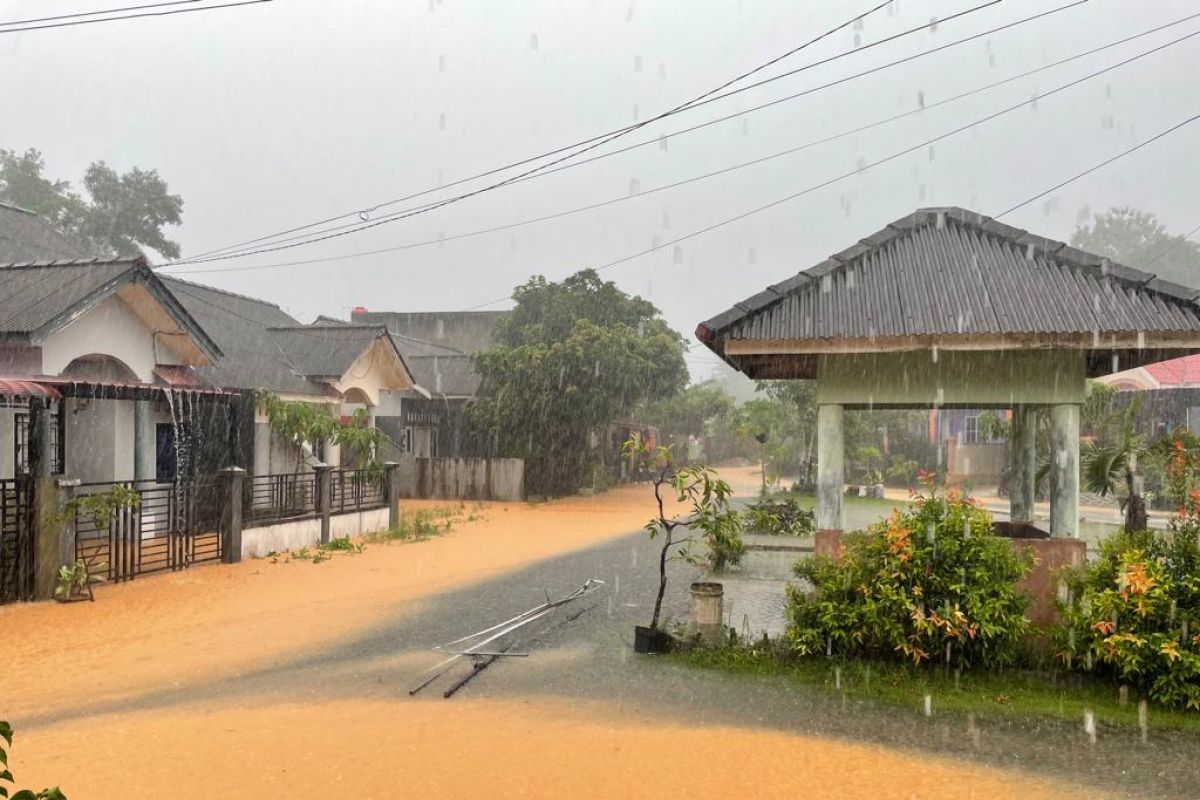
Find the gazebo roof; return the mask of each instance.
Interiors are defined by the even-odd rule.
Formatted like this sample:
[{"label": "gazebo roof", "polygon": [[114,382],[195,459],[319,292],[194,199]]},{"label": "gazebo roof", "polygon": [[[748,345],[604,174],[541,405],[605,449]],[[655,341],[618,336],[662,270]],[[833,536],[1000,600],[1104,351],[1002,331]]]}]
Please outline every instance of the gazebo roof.
[{"label": "gazebo roof", "polygon": [[824,353],[874,353],[931,349],[996,350],[1071,349],[1088,351],[1088,374],[1098,375],[1200,350],[1200,292],[961,208],[922,208],[815,266],[770,287],[698,326],[697,337],[734,367],[755,378],[815,378],[817,355]]}]

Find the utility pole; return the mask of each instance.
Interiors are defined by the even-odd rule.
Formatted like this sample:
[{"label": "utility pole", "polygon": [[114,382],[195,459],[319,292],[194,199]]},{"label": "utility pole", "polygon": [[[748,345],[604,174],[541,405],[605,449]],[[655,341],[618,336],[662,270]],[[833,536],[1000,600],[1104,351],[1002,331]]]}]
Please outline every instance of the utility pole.
[{"label": "utility pole", "polygon": [[764,498],[767,493],[767,485],[765,455],[765,444],[768,438],[766,432],[762,432],[755,435],[755,439],[759,442],[760,446],[761,480],[761,494]]}]

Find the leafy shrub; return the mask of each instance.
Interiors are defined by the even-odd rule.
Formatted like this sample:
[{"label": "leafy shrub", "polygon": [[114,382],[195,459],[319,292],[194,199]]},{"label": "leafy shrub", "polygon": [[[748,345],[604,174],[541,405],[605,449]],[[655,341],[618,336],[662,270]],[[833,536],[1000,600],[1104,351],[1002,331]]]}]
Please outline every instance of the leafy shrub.
[{"label": "leafy shrub", "polygon": [[941,659],[953,666],[1012,664],[1028,626],[1024,613],[1028,599],[1017,593],[1015,585],[1031,566],[1028,559],[1017,554],[1009,542],[993,535],[991,516],[955,490],[939,496],[930,477],[925,478],[926,496],[917,495],[914,505],[905,511],[895,510],[889,518],[860,533],[843,536],[843,554],[838,561],[819,556],[797,562],[794,574],[812,584],[812,592],[788,587],[788,638],[797,653],[882,658],[904,657],[917,665]]},{"label": "leafy shrub", "polygon": [[795,499],[788,499],[781,502],[764,502],[748,506],[743,514],[745,526],[756,533],[772,535],[782,535],[802,537],[814,535],[815,527],[815,515],[812,510],[802,507]]},{"label": "leafy shrub", "polygon": [[1140,694],[1166,706],[1200,709],[1200,526],[1200,492],[1193,491],[1167,533],[1119,531],[1102,542],[1098,560],[1064,573],[1065,597],[1059,597],[1063,620],[1057,635],[1059,655],[1068,666],[1095,673],[1134,687]]},{"label": "leafy shrub", "polygon": [[[6,748],[11,748],[14,734],[11,726],[8,722],[0,720],[0,739],[4,739],[4,744],[0,745],[0,797],[10,797],[10,787],[16,781],[8,768],[8,753]],[[36,793],[28,789],[19,790],[11,793],[11,800],[66,800],[65,795],[56,787],[54,788],[44,789]],[[9,788],[3,785],[9,783]]]}]

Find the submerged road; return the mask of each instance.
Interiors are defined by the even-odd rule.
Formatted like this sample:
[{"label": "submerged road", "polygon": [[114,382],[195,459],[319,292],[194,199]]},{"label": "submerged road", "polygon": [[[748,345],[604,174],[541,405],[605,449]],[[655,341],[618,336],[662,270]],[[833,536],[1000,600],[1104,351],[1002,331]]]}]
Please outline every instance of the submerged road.
[{"label": "submerged road", "polygon": [[[406,703],[435,703],[453,716],[456,703],[477,699],[539,702],[551,698],[601,701],[630,718],[696,725],[750,726],[880,745],[1025,771],[1128,796],[1173,798],[1197,796],[1196,764],[1200,762],[1200,743],[1194,735],[1152,730],[1149,745],[1140,744],[1135,732],[1102,728],[1096,745],[1087,745],[1078,725],[1051,721],[1022,723],[995,719],[977,719],[978,736],[969,736],[967,718],[937,713],[926,719],[917,708],[899,709],[837,696],[825,690],[789,684],[780,679],[737,676],[686,668],[668,659],[633,655],[633,626],[649,620],[657,578],[656,547],[641,533],[543,561],[479,583],[428,597],[337,644],[320,647],[237,676],[150,691],[135,698],[68,709],[23,720],[27,729],[69,724],[101,714],[223,704],[277,704],[367,700]],[[480,674],[451,699],[442,699],[441,691],[471,669],[466,662],[412,699],[406,692],[423,670],[443,658],[430,647],[483,629],[576,588],[589,578],[602,579],[607,586],[514,634],[517,649],[530,657],[503,659]],[[686,586],[697,574],[693,566],[673,563],[666,613],[681,617],[686,611]]]}]

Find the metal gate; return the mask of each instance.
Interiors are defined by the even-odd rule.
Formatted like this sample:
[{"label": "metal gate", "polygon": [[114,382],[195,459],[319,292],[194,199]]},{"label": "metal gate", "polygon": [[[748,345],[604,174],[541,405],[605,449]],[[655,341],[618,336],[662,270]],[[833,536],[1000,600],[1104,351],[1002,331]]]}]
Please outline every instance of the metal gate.
[{"label": "metal gate", "polygon": [[34,540],[32,518],[32,482],[28,477],[0,480],[0,604],[32,599],[34,590]]},{"label": "metal gate", "polygon": [[[75,521],[76,555],[87,563],[92,574],[103,575],[110,583],[130,580],[139,575],[184,569],[194,563],[222,560],[223,538],[220,531],[219,485],[215,482],[202,480],[178,486],[161,486],[137,487],[132,484],[124,484],[139,491],[140,501],[138,507],[121,510],[105,530],[97,529],[96,521],[81,511],[77,511]],[[107,490],[115,484],[82,484],[80,493],[94,493]]]}]

